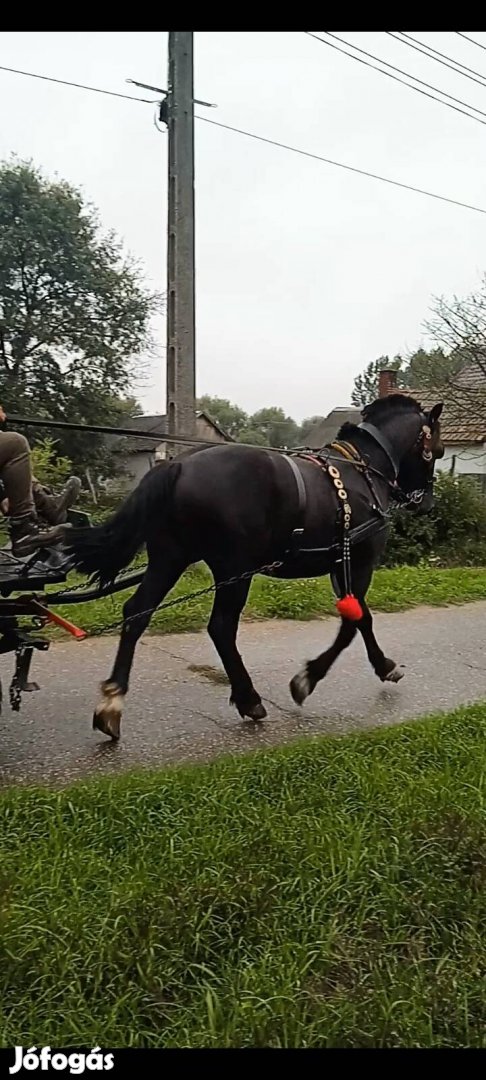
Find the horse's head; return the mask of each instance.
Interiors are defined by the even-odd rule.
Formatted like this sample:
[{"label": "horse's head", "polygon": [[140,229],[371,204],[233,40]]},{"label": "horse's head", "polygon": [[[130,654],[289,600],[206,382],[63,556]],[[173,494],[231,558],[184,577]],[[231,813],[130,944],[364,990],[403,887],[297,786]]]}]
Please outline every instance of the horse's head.
[{"label": "horse's head", "polygon": [[424,410],[416,400],[406,395],[396,394],[377,401],[363,410],[365,425],[373,424],[385,437],[394,450],[397,488],[407,509],[423,514],[430,512],[433,505],[433,487],[435,462],[444,456],[444,448],[441,437],[439,420],[443,409],[443,403],[438,403],[429,411]]},{"label": "horse's head", "polygon": [[420,426],[418,436],[411,449],[404,457],[401,463],[397,479],[398,486],[408,499],[404,507],[420,514],[426,514],[432,510],[434,499],[433,489],[435,462],[444,456],[444,447],[441,439],[439,419],[443,408],[443,403],[438,403],[428,412],[420,412]]}]

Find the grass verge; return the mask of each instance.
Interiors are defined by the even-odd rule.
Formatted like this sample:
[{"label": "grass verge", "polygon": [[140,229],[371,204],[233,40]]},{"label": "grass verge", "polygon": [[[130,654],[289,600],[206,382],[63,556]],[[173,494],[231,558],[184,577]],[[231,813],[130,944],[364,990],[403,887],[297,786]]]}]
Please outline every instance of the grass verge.
[{"label": "grass verge", "polygon": [[[369,596],[370,606],[376,611],[399,611],[422,604],[437,605],[458,604],[486,598],[486,568],[465,568],[435,569],[428,566],[379,569],[375,574]],[[335,613],[335,597],[327,578],[292,581],[279,581],[260,577],[254,579],[245,613],[246,618],[255,619],[281,618],[303,620]],[[213,597],[207,596],[155,614],[150,625],[152,633],[163,633],[199,630],[207,625]],[[123,593],[93,603],[57,607],[59,613],[89,631],[97,631],[121,618],[123,604],[130,593]],[[187,571],[170,594],[170,598],[183,595],[210,584],[211,578],[205,567],[197,566]]]},{"label": "grass verge", "polygon": [[486,915],[486,837],[485,832],[486,706],[472,706],[452,714],[360,736],[324,737],[247,758],[81,783],[63,791],[15,789],[0,795],[0,1039],[1,1045],[362,1047],[397,1046],[443,1047],[485,1046],[486,966],[484,943]]}]

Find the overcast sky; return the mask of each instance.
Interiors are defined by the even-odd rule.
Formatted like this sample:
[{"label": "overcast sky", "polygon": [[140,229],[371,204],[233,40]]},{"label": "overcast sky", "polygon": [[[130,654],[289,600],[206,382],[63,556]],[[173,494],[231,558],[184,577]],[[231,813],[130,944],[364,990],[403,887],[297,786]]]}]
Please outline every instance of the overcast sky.
[{"label": "overcast sky", "polygon": [[[298,419],[348,403],[355,374],[380,354],[410,351],[424,342],[423,326],[433,294],[464,294],[474,287],[486,264],[486,216],[415,194],[198,122],[196,128],[197,302],[197,392],[228,397],[249,410],[277,403]],[[196,109],[200,114],[351,165],[486,208],[486,131],[477,123],[406,88],[298,32],[196,33],[195,38],[195,96],[217,104],[217,110]],[[80,187],[99,208],[103,224],[114,228],[143,266],[152,286],[165,290],[166,134],[156,132],[153,108],[0,72],[0,158],[13,152]],[[53,33],[2,33],[0,64],[129,93],[127,77],[166,87],[167,33]],[[336,33],[486,112],[486,90],[381,33]],[[486,53],[452,33],[411,33],[486,75]],[[166,403],[163,349],[138,395],[147,411],[162,412]],[[469,32],[485,45],[485,33]],[[164,326],[156,327],[163,347]]]}]

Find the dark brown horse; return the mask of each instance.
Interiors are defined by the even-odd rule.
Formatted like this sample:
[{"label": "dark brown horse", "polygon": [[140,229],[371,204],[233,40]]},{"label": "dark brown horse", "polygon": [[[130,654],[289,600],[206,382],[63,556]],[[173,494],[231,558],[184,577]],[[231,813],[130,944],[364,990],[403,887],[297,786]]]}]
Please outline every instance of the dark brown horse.
[{"label": "dark brown horse", "polygon": [[[384,517],[396,495],[419,513],[432,509],[434,461],[443,454],[439,423],[441,403],[426,414],[415,400],[401,394],[374,402],[363,411],[363,424],[342,427],[336,443],[321,455],[320,462],[298,454],[290,459],[271,450],[228,444],[201,450],[153,468],[108,522],[93,529],[75,530],[68,538],[76,566],[108,583],[147,545],[148,565],[142,584],[124,606],[124,623],[112,673],[102,687],[102,699],[95,711],[94,726],[113,738],[119,738],[121,713],[137,641],[149,623],[151,615],[190,564],[205,561],[217,584],[236,577],[232,584],[216,590],[208,630],[231,683],[231,699],[241,716],[260,721],[267,715],[236,646],[238,626],[254,572],[279,560],[282,564],[271,573],[282,578],[304,578],[330,574],[338,596],[351,588],[361,607],[359,622],[343,618],[334,643],[293,677],[290,687],[294,700],[301,705],[359,630],[375,673],[383,681],[398,681],[402,674],[395,661],[384,654],[374,637],[371,614],[365,600],[375,566],[385,547]],[[351,516],[350,581],[346,581],[339,483],[344,490]]]}]

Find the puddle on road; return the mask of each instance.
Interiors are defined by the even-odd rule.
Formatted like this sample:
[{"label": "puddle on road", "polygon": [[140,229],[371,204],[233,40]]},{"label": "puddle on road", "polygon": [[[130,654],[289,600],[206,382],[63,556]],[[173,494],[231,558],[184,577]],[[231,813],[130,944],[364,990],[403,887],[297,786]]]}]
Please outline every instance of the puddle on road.
[{"label": "puddle on road", "polygon": [[200,664],[188,664],[188,670],[207,679],[209,681],[215,684],[219,684],[228,685],[228,680],[225,672],[210,665]]}]

